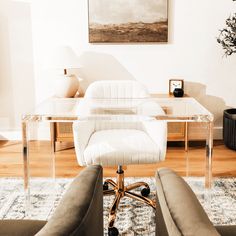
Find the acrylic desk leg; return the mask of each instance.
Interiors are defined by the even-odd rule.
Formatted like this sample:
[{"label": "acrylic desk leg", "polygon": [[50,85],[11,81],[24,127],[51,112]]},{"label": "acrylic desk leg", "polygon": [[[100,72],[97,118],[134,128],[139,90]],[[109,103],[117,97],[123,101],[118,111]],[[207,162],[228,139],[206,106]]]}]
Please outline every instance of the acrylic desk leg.
[{"label": "acrylic desk leg", "polygon": [[212,163],[213,145],[213,122],[209,122],[208,124],[207,131],[208,133],[206,141],[206,157],[205,164],[206,162],[205,169],[205,188],[210,189],[212,186]]},{"label": "acrylic desk leg", "polygon": [[186,169],[186,177],[190,176],[189,175],[189,159],[188,150],[189,152],[188,145],[188,122],[185,122],[185,153]]},{"label": "acrylic desk leg", "polygon": [[188,151],[189,153],[188,149],[187,152],[186,150],[184,156],[185,154],[185,164],[186,168],[185,170],[186,174],[186,177],[190,176],[189,175],[189,155]]},{"label": "acrylic desk leg", "polygon": [[26,211],[29,210],[30,202],[30,196],[29,179],[29,165],[28,152],[28,148],[27,131],[27,124],[26,122],[22,122],[22,139],[23,155],[23,159],[24,177],[24,183],[25,201]]},{"label": "acrylic desk leg", "polygon": [[188,122],[185,122],[185,150],[187,153],[188,149]]}]

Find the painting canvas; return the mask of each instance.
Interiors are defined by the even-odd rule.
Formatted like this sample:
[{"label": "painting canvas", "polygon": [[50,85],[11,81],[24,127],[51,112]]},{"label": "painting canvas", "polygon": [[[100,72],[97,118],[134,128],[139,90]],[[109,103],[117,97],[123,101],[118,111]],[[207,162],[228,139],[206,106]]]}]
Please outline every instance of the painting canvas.
[{"label": "painting canvas", "polygon": [[89,0],[88,4],[89,12],[89,42],[94,43],[119,43],[126,42],[124,43],[133,42],[168,42],[168,0]]}]

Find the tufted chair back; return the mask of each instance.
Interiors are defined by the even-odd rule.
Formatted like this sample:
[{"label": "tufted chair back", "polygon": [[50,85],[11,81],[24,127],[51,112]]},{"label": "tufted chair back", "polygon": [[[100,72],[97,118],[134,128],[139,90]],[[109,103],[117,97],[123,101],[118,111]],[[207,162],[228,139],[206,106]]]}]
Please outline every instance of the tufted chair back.
[{"label": "tufted chair back", "polygon": [[86,91],[85,96],[87,98],[97,99],[102,98],[145,98],[149,97],[149,94],[146,88],[140,82],[131,80],[100,80],[102,81],[97,81],[90,84]]}]

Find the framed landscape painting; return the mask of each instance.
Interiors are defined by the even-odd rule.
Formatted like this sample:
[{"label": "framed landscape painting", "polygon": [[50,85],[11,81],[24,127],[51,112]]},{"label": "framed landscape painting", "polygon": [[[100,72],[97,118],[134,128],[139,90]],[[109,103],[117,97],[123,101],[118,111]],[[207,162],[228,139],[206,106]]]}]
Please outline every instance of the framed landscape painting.
[{"label": "framed landscape painting", "polygon": [[146,43],[151,42],[168,42],[168,0],[88,0],[89,18],[89,43],[133,43],[142,42]]}]

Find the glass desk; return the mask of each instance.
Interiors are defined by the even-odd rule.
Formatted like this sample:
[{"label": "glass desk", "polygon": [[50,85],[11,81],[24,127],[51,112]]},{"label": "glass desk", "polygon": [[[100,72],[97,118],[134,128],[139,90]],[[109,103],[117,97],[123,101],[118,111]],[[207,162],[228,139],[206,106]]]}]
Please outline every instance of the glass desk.
[{"label": "glass desk", "polygon": [[[89,116],[93,119],[109,119],[121,116],[129,119],[133,117],[149,117],[170,122],[185,122],[186,124],[189,122],[202,122],[206,124],[207,129],[205,165],[205,188],[211,188],[212,176],[212,159],[213,137],[213,115],[205,108],[193,98],[189,97],[178,98],[166,97],[155,98],[129,99],[97,99],[75,98],[50,98],[42,103],[33,111],[22,116],[23,162],[24,160],[24,184],[25,192],[29,194],[29,164],[28,135],[32,123],[45,122],[50,123],[51,127],[54,127],[55,122],[71,122],[77,120],[87,119]],[[52,160],[52,177],[55,177],[55,160]]]}]

